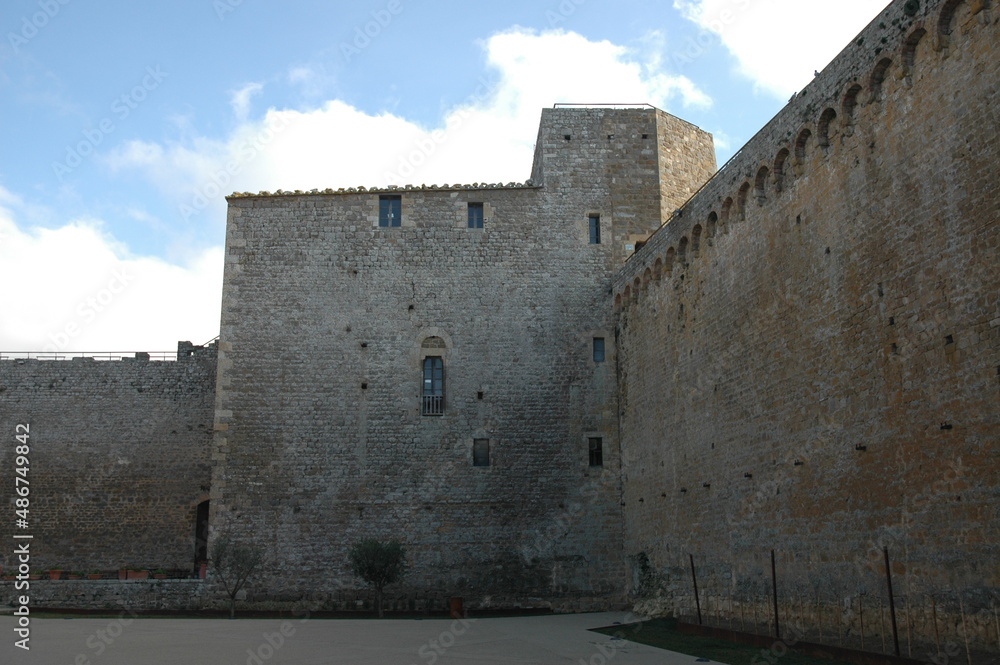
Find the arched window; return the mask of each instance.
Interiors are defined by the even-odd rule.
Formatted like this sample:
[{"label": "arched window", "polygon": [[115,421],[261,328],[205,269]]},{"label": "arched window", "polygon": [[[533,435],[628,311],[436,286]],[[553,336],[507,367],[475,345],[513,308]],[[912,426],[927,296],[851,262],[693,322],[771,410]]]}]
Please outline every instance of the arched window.
[{"label": "arched window", "polygon": [[[947,0],[944,4],[940,12],[937,32],[938,34],[938,41],[937,50],[948,49],[950,45],[950,37],[952,32],[955,15],[958,6],[963,0]],[[944,56],[947,57],[947,50]]]},{"label": "arched window", "polygon": [[924,28],[916,28],[908,37],[903,47],[901,62],[906,85],[912,85],[912,75],[916,60],[916,51],[920,42],[927,32]]},{"label": "arched window", "polygon": [[831,144],[831,136],[835,135],[836,127],[834,121],[837,115],[836,110],[827,107],[821,115],[818,125],[818,143],[823,148],[829,148]]},{"label": "arched window", "polygon": [[447,351],[447,344],[443,338],[435,336],[425,338],[421,344],[422,368],[421,399],[421,414],[425,416],[442,416],[444,411],[444,357]]},{"label": "arched window", "polygon": [[718,216],[716,212],[712,211],[709,215],[707,220],[706,231],[706,238],[714,238],[717,232]]},{"label": "arched window", "polygon": [[844,133],[848,136],[853,135],[853,128],[855,120],[855,114],[858,103],[858,96],[862,91],[862,87],[858,84],[854,84],[849,88],[842,101],[842,124],[844,128]]},{"label": "arched window", "polygon": [[755,196],[759,205],[763,205],[767,200],[766,188],[769,174],[769,170],[767,166],[761,166],[758,171],[755,180]]},{"label": "arched window", "polygon": [[746,205],[749,189],[750,191],[750,186],[749,182],[744,182],[738,191],[737,196],[737,206],[738,220],[742,221],[746,219]]},{"label": "arched window", "polygon": [[883,58],[877,64],[872,73],[869,83],[869,87],[870,101],[874,103],[882,100],[882,86],[887,76],[887,71],[892,64],[892,60],[888,58]]},{"label": "arched window", "polygon": [[783,188],[785,176],[785,165],[790,153],[787,148],[782,148],[778,153],[774,162],[773,177],[774,187],[776,192],[781,192]]},{"label": "arched window", "polygon": [[807,127],[800,132],[796,140],[794,149],[796,173],[801,175],[806,159],[808,142],[812,133]]},{"label": "arched window", "polygon": [[444,397],[444,377],[443,358],[439,356],[426,356],[423,361],[422,402],[422,416],[438,416],[443,415]]},{"label": "arched window", "polygon": [[723,204],[721,214],[721,222],[724,233],[729,233],[730,212],[733,206],[733,200],[731,197],[727,197]]}]

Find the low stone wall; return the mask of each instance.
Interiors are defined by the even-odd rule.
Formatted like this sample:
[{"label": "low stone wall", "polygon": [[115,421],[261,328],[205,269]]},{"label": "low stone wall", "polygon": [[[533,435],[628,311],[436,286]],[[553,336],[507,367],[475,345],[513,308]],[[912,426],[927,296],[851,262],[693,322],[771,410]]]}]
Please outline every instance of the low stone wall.
[{"label": "low stone wall", "polygon": [[[31,610],[48,609],[124,612],[224,610],[228,608],[228,598],[221,585],[211,580],[192,579],[150,580],[32,580],[28,590],[15,590],[13,581],[0,581],[0,613],[18,606],[18,596],[29,595]],[[276,593],[248,586],[238,597],[237,611],[290,612],[353,612],[366,613],[375,611],[374,593],[367,589],[345,589],[330,591]],[[596,597],[592,598],[569,598],[562,602],[538,599],[484,597],[463,599],[464,608],[468,613],[528,610],[545,610],[559,613],[603,610],[607,608],[607,598]],[[387,593],[384,603],[385,611],[412,613],[439,613],[449,611],[451,598],[445,594]]]},{"label": "low stone wall", "polygon": [[214,593],[213,586],[200,579],[184,579],[180,580],[44,580],[30,581],[29,590],[16,590],[13,581],[1,582],[3,607],[15,607],[19,596],[28,595],[30,599],[29,608],[50,608],[118,611],[123,610],[187,610],[204,609],[217,605],[221,607],[222,595]]}]

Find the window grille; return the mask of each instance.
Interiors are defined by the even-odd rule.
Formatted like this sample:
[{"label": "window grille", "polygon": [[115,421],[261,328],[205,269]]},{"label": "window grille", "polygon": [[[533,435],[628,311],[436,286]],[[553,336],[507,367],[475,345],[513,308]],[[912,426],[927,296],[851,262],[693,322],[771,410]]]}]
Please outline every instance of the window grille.
[{"label": "window grille", "polygon": [[422,416],[438,416],[443,415],[444,399],[443,359],[438,356],[429,356],[424,359],[423,366],[422,407]]}]

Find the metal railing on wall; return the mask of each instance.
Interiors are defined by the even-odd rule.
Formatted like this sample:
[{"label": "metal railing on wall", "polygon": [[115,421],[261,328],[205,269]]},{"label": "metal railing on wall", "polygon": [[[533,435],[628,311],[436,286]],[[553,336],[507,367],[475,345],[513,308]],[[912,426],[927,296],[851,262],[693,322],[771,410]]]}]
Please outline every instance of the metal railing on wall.
[{"label": "metal railing on wall", "polygon": [[439,395],[424,395],[422,403],[422,415],[429,416],[434,416],[443,415],[443,396]]},{"label": "metal railing on wall", "polygon": [[105,352],[73,351],[45,352],[0,352],[0,360],[68,360],[79,359],[84,360],[107,361],[127,360],[172,361],[177,359],[177,350],[172,351],[140,352],[131,351],[127,352],[103,351]]},{"label": "metal railing on wall", "polygon": [[187,342],[179,342],[177,350],[167,351],[138,352],[134,351],[42,351],[38,352],[32,351],[23,352],[19,351],[0,351],[0,360],[68,360],[79,359],[101,361],[137,360],[142,361],[173,361],[191,356],[204,349],[209,348],[218,342],[220,336],[216,336],[204,344],[194,345]]}]

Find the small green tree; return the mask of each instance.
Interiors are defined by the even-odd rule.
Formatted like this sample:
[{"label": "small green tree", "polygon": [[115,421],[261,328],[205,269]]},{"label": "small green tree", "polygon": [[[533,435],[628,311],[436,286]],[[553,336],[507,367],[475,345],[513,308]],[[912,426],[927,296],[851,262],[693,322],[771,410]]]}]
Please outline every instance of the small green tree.
[{"label": "small green tree", "polygon": [[384,588],[399,581],[406,574],[406,550],[399,541],[382,542],[376,539],[365,539],[353,545],[349,551],[349,559],[353,573],[359,577],[375,590],[379,618],[383,617],[383,608]]},{"label": "small green tree", "polygon": [[224,588],[230,599],[230,619],[235,618],[235,607],[236,597],[254,571],[263,562],[263,554],[259,547],[235,543],[227,534],[216,539],[212,547],[211,558],[215,574],[222,583]]}]

